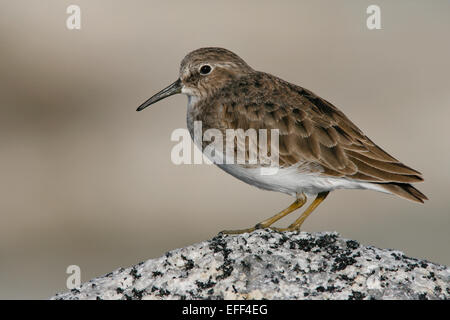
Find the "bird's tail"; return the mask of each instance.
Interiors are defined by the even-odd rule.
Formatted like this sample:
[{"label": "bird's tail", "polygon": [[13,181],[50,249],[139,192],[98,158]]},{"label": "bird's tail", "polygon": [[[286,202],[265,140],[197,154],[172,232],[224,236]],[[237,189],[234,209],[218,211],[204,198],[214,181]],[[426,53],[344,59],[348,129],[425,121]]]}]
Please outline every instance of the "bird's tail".
[{"label": "bird's tail", "polygon": [[406,183],[380,183],[379,186],[380,186],[388,192],[399,196],[409,200],[417,202],[424,203],[424,200],[428,200],[428,198],[422,193],[417,189],[410,184]]}]

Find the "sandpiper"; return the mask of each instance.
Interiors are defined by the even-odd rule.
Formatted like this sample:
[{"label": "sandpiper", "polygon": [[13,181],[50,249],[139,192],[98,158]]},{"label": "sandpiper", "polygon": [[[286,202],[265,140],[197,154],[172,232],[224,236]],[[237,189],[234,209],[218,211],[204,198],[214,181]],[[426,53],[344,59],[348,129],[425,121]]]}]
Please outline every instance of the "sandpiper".
[{"label": "sandpiper", "polygon": [[218,164],[219,167],[240,180],[263,189],[285,193],[295,197],[295,201],[287,208],[250,228],[239,230],[222,231],[226,233],[242,233],[269,227],[277,221],[305,204],[309,195],[316,198],[299,218],[286,228],[272,228],[281,231],[299,230],[303,222],[318,205],[335,189],[367,189],[396,195],[413,201],[422,203],[428,198],[410,184],[423,181],[421,173],[403,164],[384,151],[371,140],[337,108],[329,102],[306,89],[290,83],[270,74],[254,70],[242,58],[230,51],[222,48],[210,47],[197,49],[185,56],[181,63],[179,77],[176,81],[143,103],[136,111],[139,111],[162,99],[181,92],[188,96],[187,119],[187,127],[193,137],[194,121],[201,121],[204,129],[215,128],[223,132],[229,129],[279,129],[279,159],[277,171],[274,175],[261,174],[261,166],[241,164]]}]

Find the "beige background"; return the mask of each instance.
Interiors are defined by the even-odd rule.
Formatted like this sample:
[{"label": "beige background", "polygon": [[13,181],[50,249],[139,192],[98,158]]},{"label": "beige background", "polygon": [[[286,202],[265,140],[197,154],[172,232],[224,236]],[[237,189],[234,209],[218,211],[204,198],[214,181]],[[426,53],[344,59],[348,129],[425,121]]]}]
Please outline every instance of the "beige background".
[{"label": "beige background", "polygon": [[[450,73],[450,1],[440,1],[178,1],[0,1],[0,298],[46,298],[65,288],[67,265],[74,264],[81,266],[83,281],[161,254],[168,250],[210,238],[222,229],[248,227],[287,206],[291,200],[288,196],[256,189],[241,182],[212,166],[189,165],[175,166],[170,162],[170,135],[175,128],[185,128],[186,97],[179,95],[165,100],[140,113],[134,111],[140,103],[177,78],[179,62],[188,51],[204,46],[221,46],[235,51],[256,69],[266,71],[312,90],[341,108],[367,135],[400,160],[424,173],[426,182],[417,186],[432,200],[421,205],[387,195],[365,191],[336,191],[303,226],[306,231],[337,230],[343,235],[366,244],[403,250],[406,254],[450,265],[449,165]],[[82,30],[70,31],[65,28],[66,6],[77,3],[82,8]],[[378,3],[382,10],[382,30],[368,31],[365,22],[367,5]]]}]

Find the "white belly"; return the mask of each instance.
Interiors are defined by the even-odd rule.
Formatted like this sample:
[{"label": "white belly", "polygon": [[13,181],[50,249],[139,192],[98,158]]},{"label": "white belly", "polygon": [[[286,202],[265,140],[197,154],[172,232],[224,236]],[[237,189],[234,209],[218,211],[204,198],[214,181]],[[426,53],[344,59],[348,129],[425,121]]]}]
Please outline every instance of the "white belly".
[{"label": "white belly", "polygon": [[314,196],[321,192],[330,191],[337,189],[370,189],[383,192],[383,190],[374,184],[339,178],[324,177],[317,174],[301,172],[297,167],[281,168],[274,174],[270,175],[261,174],[261,168],[247,168],[237,165],[217,165],[223,170],[237,178],[247,183],[262,189],[281,192],[294,196],[300,193],[304,193],[309,196]]}]

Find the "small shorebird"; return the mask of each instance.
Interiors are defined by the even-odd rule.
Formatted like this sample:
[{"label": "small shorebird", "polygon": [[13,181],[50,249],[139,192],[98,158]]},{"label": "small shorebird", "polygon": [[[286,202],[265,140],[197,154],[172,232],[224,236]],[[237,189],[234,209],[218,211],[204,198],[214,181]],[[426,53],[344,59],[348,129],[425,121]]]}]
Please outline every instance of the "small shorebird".
[{"label": "small shorebird", "polygon": [[368,189],[396,195],[413,201],[422,203],[428,198],[410,184],[423,181],[421,173],[403,164],[380,148],[373,142],[334,105],[306,89],[288,82],[269,74],[252,69],[243,59],[226,49],[212,47],[198,49],[190,53],[182,60],[178,80],[143,103],[136,111],[140,111],[152,104],[173,94],[182,93],[188,96],[187,125],[192,137],[194,137],[194,121],[201,121],[204,129],[215,128],[223,132],[229,129],[279,129],[279,159],[277,172],[272,175],[261,174],[261,166],[241,164],[218,164],[219,167],[240,180],[263,189],[285,193],[296,197],[295,201],[286,209],[248,229],[223,231],[225,233],[242,233],[269,227],[275,222],[304,205],[308,196],[315,196],[315,199],[299,218],[286,228],[272,228],[281,231],[298,230],[310,213],[335,189]]}]

